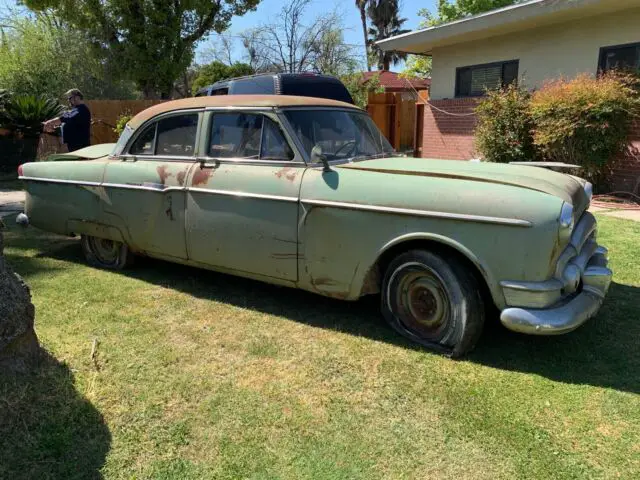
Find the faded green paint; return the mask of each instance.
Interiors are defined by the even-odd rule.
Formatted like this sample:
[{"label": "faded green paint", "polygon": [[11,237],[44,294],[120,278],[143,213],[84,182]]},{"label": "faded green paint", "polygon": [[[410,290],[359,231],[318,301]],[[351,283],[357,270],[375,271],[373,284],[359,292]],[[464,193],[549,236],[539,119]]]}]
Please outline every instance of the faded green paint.
[{"label": "faded green paint", "polygon": [[[121,159],[105,157],[92,160],[32,163],[23,166],[27,195],[27,213],[34,226],[59,233],[87,234],[124,241],[133,249],[147,255],[300,288],[330,296],[352,300],[380,286],[364,284],[375,278],[376,262],[387,249],[407,241],[428,240],[452,246],[474,263],[485,279],[498,308],[506,306],[499,281],[542,281],[553,277],[556,260],[563,248],[558,237],[558,217],[564,200],[573,204],[578,216],[588,205],[582,184],[573,177],[534,167],[466,162],[400,158],[369,160],[335,166],[330,173],[304,163],[299,151],[291,165],[262,163],[198,161],[205,153],[205,134],[209,113],[204,113],[198,132],[199,139],[193,159],[145,158],[141,157]],[[414,215],[409,212],[385,212],[312,205],[310,201],[335,202],[467,216],[492,217],[530,222],[530,226],[496,224],[476,218],[443,218]],[[96,183],[84,186],[52,183],[45,179]],[[277,112],[266,114],[277,120]]]}]

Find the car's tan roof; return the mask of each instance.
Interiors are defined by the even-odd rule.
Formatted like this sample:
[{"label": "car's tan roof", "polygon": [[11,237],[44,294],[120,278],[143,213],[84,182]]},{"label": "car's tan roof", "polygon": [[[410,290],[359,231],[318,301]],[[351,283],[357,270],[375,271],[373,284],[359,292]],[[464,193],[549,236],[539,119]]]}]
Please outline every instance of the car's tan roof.
[{"label": "car's tan roof", "polygon": [[164,102],[148,108],[137,114],[129,123],[132,128],[136,128],[149,119],[155,116],[163,113],[181,109],[215,107],[279,107],[302,106],[338,107],[357,108],[354,105],[347,103],[323,98],[277,95],[220,95],[216,96],[208,96],[196,97]]}]

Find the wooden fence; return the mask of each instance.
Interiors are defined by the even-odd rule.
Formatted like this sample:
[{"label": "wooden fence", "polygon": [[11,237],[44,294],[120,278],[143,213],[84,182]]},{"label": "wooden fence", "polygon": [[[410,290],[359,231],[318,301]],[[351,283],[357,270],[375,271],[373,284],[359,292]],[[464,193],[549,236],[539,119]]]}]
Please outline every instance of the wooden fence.
[{"label": "wooden fence", "polygon": [[419,91],[420,100],[416,102],[416,92],[378,93],[370,93],[368,102],[367,110],[378,127],[396,150],[405,153],[414,154],[418,145],[417,136],[421,131],[416,121],[420,119],[417,110],[419,103],[427,98],[427,91]]},{"label": "wooden fence", "polygon": [[[415,92],[407,92],[370,94],[367,110],[376,124],[397,151],[418,156],[422,143],[423,120],[424,114],[424,100],[428,99],[428,91],[420,91],[417,102]],[[134,115],[147,108],[163,101],[159,100],[92,100],[85,102],[92,113],[92,126],[91,145],[117,142],[117,134],[113,131],[120,115]],[[66,147],[61,144],[60,136],[41,135],[38,151],[38,158],[43,158],[50,154],[66,151]]]},{"label": "wooden fence", "polygon": [[[121,115],[134,115],[147,108],[155,104],[163,102],[161,100],[90,100],[85,102],[90,111],[92,116],[91,139],[91,145],[106,143],[113,143],[117,141],[118,135],[113,131],[118,120]],[[41,136],[37,154],[38,158],[43,158],[53,153],[66,152],[66,147],[61,144],[61,138],[50,135],[44,134]]]}]

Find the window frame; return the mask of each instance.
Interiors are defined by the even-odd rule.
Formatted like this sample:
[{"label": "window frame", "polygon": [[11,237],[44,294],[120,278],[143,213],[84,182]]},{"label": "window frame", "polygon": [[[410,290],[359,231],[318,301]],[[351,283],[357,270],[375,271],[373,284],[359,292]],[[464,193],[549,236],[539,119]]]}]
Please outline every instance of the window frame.
[{"label": "window frame", "polygon": [[[188,160],[195,161],[199,155],[199,149],[203,118],[204,108],[189,109],[175,110],[159,114],[149,119],[136,129],[123,150],[125,153],[121,153],[117,158],[126,159],[144,159],[148,160],[161,159],[164,161],[183,161]],[[198,120],[196,128],[196,135],[193,155],[188,156],[168,155],[160,155],[156,153],[158,132],[158,125],[161,120],[169,117],[183,115],[194,115],[198,115]],[[155,123],[155,131],[153,145],[154,154],[133,154],[130,151],[136,141],[152,123]]]},{"label": "window frame", "polygon": [[[600,47],[599,51],[597,72],[599,74],[606,73],[606,70],[604,69],[605,57],[605,52],[609,50],[635,47],[637,50],[636,56],[640,56],[640,52],[638,52],[640,49],[640,42],[632,42],[630,43],[613,45]],[[637,58],[638,64],[635,69],[640,69],[640,58]]]},{"label": "window frame", "polygon": [[[306,160],[301,156],[299,148],[288,131],[287,124],[283,123],[282,118],[276,111],[275,108],[259,107],[211,107],[206,109],[202,128],[207,130],[201,137],[201,154],[197,159],[202,163],[223,163],[253,165],[290,166],[306,166]],[[215,115],[226,114],[240,114],[238,113],[261,115],[271,120],[276,124],[289,147],[294,154],[292,160],[270,160],[254,159],[239,157],[220,157],[210,156],[209,149],[211,138],[212,123]],[[260,134],[260,154],[262,151],[262,145],[263,127]]]},{"label": "window frame", "polygon": [[469,65],[456,68],[455,75],[454,98],[476,98],[484,96],[486,93],[464,95],[460,93],[460,84],[459,80],[461,71],[466,70],[471,70],[479,68],[486,68],[500,66],[501,68],[501,84],[504,88],[504,65],[515,63],[517,66],[517,73],[515,80],[517,83],[519,72],[519,59],[512,59],[510,60],[506,60],[480,64]]}]

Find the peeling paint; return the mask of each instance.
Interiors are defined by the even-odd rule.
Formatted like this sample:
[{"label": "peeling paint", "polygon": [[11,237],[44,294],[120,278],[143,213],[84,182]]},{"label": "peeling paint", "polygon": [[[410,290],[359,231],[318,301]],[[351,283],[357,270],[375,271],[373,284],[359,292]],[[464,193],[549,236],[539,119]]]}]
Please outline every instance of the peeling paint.
[{"label": "peeling paint", "polygon": [[159,176],[161,184],[165,184],[167,179],[173,175],[167,171],[168,167],[166,165],[162,165],[157,167],[157,172]]},{"label": "peeling paint", "polygon": [[297,174],[297,170],[295,168],[289,167],[285,167],[280,170],[276,172],[275,171],[275,176],[280,179],[284,177],[287,181],[293,182],[296,178]]},{"label": "peeling paint", "polygon": [[169,196],[167,196],[168,207],[165,212],[166,216],[172,221],[174,220],[172,208],[172,198],[170,194]]},{"label": "peeling paint", "polygon": [[183,186],[184,184],[187,171],[186,169],[185,171],[179,172],[176,177],[178,182],[180,186]]},{"label": "peeling paint", "polygon": [[195,171],[193,176],[192,183],[193,186],[203,185],[207,183],[213,174],[213,170],[208,168],[200,168]]}]

